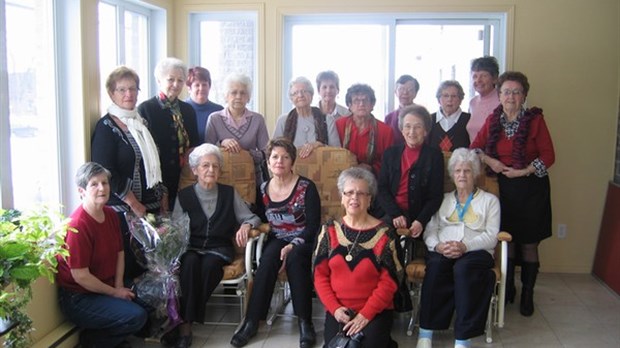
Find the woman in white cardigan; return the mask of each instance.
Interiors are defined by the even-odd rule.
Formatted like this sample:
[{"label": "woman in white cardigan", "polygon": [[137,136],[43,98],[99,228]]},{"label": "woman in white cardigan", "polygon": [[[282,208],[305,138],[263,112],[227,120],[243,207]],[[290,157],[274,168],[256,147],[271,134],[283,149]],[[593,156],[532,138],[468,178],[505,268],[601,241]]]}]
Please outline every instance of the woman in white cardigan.
[{"label": "woman in white cardigan", "polygon": [[426,259],[426,271],[422,288],[420,316],[420,331],[417,348],[431,347],[433,331],[448,329],[454,311],[456,315],[454,324],[455,340],[455,348],[470,347],[470,339],[483,334],[495,278],[491,269],[494,264],[493,253],[500,224],[500,204],[496,196],[475,187],[476,178],[480,173],[480,162],[475,151],[461,148],[454,151],[448,163],[448,171],[456,186],[456,190],[445,194],[441,207],[427,225],[424,234],[424,240],[429,252]]}]

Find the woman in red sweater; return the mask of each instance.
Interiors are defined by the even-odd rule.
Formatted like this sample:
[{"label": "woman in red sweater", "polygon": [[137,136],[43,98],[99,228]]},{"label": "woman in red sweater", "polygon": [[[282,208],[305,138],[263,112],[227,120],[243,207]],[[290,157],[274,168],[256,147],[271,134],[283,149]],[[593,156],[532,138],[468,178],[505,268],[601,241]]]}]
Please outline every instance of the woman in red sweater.
[{"label": "woman in red sweater", "polygon": [[509,247],[509,261],[507,279],[506,302],[513,302],[516,291],[514,280],[515,257],[520,261],[522,287],[520,311],[523,316],[531,316],[534,310],[533,301],[533,290],[538,272],[539,265],[538,246],[541,241],[551,236],[551,217],[550,184],[547,170],[555,162],[554,147],[540,108],[533,107],[528,109],[524,107],[529,89],[529,84],[526,76],[519,72],[505,72],[498,79],[500,104],[488,118],[470,147],[477,150],[482,160],[497,175],[500,189],[501,219],[501,229],[512,234],[513,240]]},{"label": "woman in red sweater", "polygon": [[367,214],[372,197],[377,194],[377,184],[373,174],[368,170],[358,167],[354,167],[341,172],[337,184],[346,213],[341,223],[335,222],[324,225],[320,234],[314,255],[314,283],[316,291],[326,310],[326,316],[324,333],[325,343],[329,342],[341,328],[348,336],[363,336],[362,347],[383,347],[398,346],[390,338],[393,313],[393,298],[403,273],[395,249],[395,238],[392,230],[383,222]]}]

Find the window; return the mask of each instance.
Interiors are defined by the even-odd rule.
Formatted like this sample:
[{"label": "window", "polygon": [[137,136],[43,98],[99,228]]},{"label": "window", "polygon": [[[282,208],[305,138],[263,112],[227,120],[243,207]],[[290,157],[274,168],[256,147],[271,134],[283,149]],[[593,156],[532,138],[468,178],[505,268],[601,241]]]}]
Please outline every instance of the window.
[{"label": "window", "polygon": [[256,12],[250,11],[239,11],[231,12],[221,12],[195,13],[190,15],[190,66],[199,65],[209,70],[212,78],[212,84],[209,99],[221,105],[226,105],[223,82],[227,75],[232,72],[239,72],[247,75],[253,80],[253,87],[252,96],[248,104],[248,109],[257,111],[259,98],[258,77],[258,16]]},{"label": "window", "polygon": [[[409,74],[418,79],[421,88],[414,102],[424,105],[432,112],[437,111],[438,103],[435,97],[436,89],[441,81],[451,79],[459,80],[465,91],[462,109],[467,110],[467,102],[474,92],[470,85],[470,63],[472,59],[485,55],[494,55],[503,66],[506,15],[502,13],[469,13],[439,14],[426,13],[422,14],[338,15],[291,15],[284,18],[283,84],[285,90],[291,78],[302,75],[313,81],[319,72],[325,70],[334,70],[340,76],[340,89],[339,102],[343,106],[347,88],[354,83],[366,83],[374,89],[377,100],[373,113],[375,117],[382,120],[384,115],[398,107],[394,94],[394,81],[402,74]],[[292,108],[286,91],[282,91],[282,111],[286,112]],[[318,103],[319,97],[315,91],[314,103]]]}]

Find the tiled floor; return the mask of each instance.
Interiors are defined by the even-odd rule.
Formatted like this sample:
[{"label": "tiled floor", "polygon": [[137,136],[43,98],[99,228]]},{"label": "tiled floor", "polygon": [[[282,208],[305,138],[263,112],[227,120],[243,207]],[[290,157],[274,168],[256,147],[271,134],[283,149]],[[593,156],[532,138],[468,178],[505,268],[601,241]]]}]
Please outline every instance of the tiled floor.
[{"label": "tiled floor", "polygon": [[[518,302],[507,306],[505,328],[494,330],[494,342],[488,345],[482,336],[471,340],[474,347],[611,347],[616,348],[620,347],[620,296],[611,291],[595,278],[586,274],[564,274],[546,273],[540,275],[535,290],[535,314],[528,318],[521,316],[518,311]],[[257,336],[252,339],[247,347],[252,348],[263,347],[290,348],[298,347],[298,332],[296,319],[288,317],[281,317],[270,327],[262,323]],[[230,347],[229,342],[236,327],[221,325],[194,325],[194,343],[191,347]],[[392,332],[394,339],[399,342],[400,347],[415,347],[417,331],[412,337],[406,336],[405,331],[408,320],[405,316],[397,318]],[[433,343],[435,347],[453,347],[452,331],[436,332]],[[132,346],[148,348],[160,346],[132,338]],[[314,320],[320,340],[315,347],[322,347],[322,318]],[[214,306],[212,315],[226,317],[235,313]],[[317,303],[315,313],[317,317],[321,316],[321,306]],[[286,311],[291,311],[290,304]]]}]

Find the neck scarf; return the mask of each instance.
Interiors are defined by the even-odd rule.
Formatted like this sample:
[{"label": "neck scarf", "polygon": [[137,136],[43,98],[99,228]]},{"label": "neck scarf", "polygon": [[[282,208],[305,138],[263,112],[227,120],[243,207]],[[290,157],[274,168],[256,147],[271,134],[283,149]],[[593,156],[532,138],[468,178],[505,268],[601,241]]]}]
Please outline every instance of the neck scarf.
[{"label": "neck scarf", "polygon": [[[326,116],[321,112],[319,108],[311,107],[312,114],[314,121],[315,130],[316,136],[316,140],[328,146],[328,140],[326,120]],[[283,136],[287,138],[292,142],[294,142],[296,133],[297,125],[297,121],[299,116],[295,107],[289,113],[286,120],[284,129]]]},{"label": "neck scarf", "polygon": [[[368,127],[370,127],[369,132],[369,140],[367,145],[366,158],[366,164],[372,165],[375,152],[375,146],[376,142],[375,135],[377,131],[377,125],[375,117],[371,113],[367,118],[369,123]],[[351,131],[354,124],[353,116],[349,116],[346,122],[344,138],[343,143],[343,147],[348,149],[351,138]],[[361,132],[358,128],[358,133]],[[359,158],[357,160],[361,162]]]},{"label": "neck scarf", "polygon": [[161,182],[161,171],[159,157],[156,145],[148,129],[144,124],[144,120],[138,113],[136,109],[130,110],[126,110],[121,108],[115,104],[111,104],[108,109],[108,113],[117,117],[125,124],[138,145],[141,153],[144,164],[147,188],[152,188],[157,184]]},{"label": "neck scarf", "polygon": [[179,162],[181,167],[184,166],[186,157],[185,155],[190,147],[190,141],[189,136],[184,126],[183,121],[183,117],[181,113],[178,98],[171,102],[163,92],[159,92],[159,99],[162,105],[163,109],[169,109],[171,113],[175,126],[177,135],[178,143]]}]

